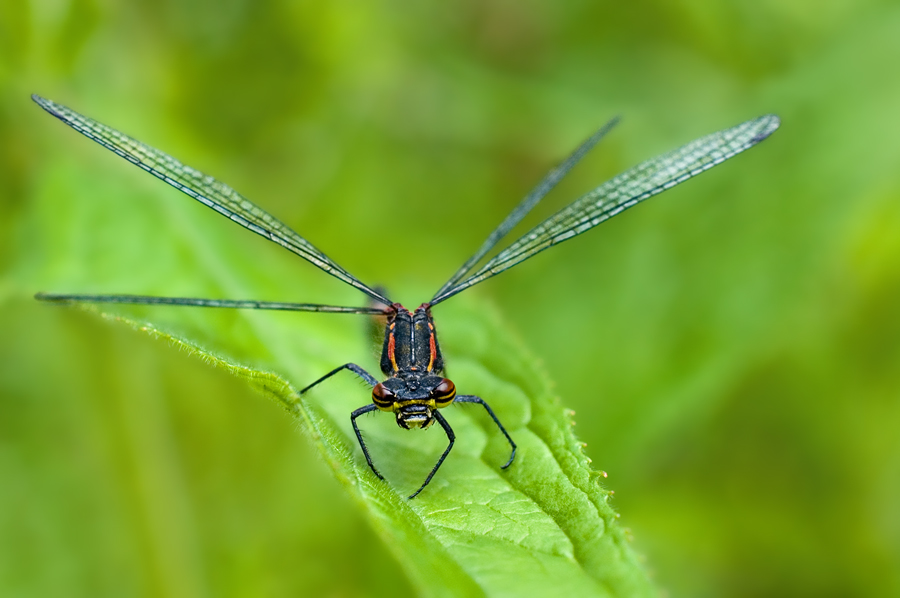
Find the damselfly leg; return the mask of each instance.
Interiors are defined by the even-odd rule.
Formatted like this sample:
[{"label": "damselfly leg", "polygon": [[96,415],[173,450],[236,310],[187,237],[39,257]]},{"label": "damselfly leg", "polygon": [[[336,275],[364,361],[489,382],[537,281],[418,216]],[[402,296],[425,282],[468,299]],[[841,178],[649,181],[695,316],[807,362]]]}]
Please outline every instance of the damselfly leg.
[{"label": "damselfly leg", "polygon": [[517,446],[508,433],[492,409],[484,400],[477,396],[473,395],[461,395],[456,397],[455,402],[460,403],[476,403],[482,405],[493,420],[501,432],[508,441],[511,447],[511,455],[507,462],[501,466],[502,470],[508,468],[512,463],[516,454]]},{"label": "damselfly leg", "polygon": [[378,471],[374,465],[360,430],[357,424],[356,419],[361,415],[377,410],[377,407],[373,404],[369,404],[356,410],[351,413],[351,422],[357,439],[368,465],[373,472],[379,479],[384,480],[384,478]]},{"label": "damselfly leg", "polygon": [[411,495],[407,498],[411,499],[417,496],[430,482],[433,477],[441,466],[453,447],[455,440],[455,434],[447,421],[439,412],[434,411],[434,419],[441,425],[448,437],[449,443],[444,451],[422,485]]},{"label": "damselfly leg", "polygon": [[347,363],[331,371],[299,391],[300,396],[304,394],[317,385],[345,369],[351,371],[361,378],[371,387],[373,387],[378,384],[378,380],[376,379],[363,368],[353,363]]}]

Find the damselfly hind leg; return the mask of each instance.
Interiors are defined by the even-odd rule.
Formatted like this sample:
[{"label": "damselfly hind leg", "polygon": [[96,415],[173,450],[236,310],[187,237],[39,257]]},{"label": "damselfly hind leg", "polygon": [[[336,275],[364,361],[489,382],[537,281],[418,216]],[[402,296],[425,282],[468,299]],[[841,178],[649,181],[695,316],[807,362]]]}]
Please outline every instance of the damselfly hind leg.
[{"label": "damselfly hind leg", "polygon": [[511,455],[509,459],[501,468],[506,469],[511,465],[515,457],[517,446],[501,423],[496,415],[488,404],[484,400],[477,396],[471,395],[460,395],[456,397],[454,402],[473,403],[481,404],[485,409],[508,441],[511,447]]}]

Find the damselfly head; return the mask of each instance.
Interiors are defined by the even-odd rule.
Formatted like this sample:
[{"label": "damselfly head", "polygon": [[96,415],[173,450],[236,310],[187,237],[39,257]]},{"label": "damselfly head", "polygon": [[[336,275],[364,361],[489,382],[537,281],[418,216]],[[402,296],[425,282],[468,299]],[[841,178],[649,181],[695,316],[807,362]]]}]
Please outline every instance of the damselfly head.
[{"label": "damselfly head", "polygon": [[448,379],[437,376],[414,376],[393,377],[375,385],[372,394],[374,404],[380,411],[393,411],[396,415],[397,424],[404,429],[427,428],[433,423],[434,410],[451,404],[457,395],[454,383]]},{"label": "damselfly head", "polygon": [[454,383],[448,379],[432,375],[422,375],[415,373],[405,373],[405,375],[391,377],[373,387],[372,393],[373,401],[378,408],[385,411],[396,411],[400,406],[412,401],[420,403],[425,402],[434,403],[430,406],[440,408],[449,405],[456,396],[456,389]]}]

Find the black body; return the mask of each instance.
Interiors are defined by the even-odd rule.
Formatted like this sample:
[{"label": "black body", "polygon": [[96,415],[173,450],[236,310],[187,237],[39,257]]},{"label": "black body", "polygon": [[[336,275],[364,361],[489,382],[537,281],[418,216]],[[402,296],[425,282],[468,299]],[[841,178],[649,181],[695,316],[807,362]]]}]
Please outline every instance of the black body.
[{"label": "black body", "polygon": [[507,468],[515,457],[516,445],[489,405],[479,397],[472,395],[457,395],[454,383],[442,376],[444,365],[429,304],[423,304],[412,313],[397,302],[383,310],[387,317],[380,366],[387,379],[380,382],[358,365],[349,363],[337,368],[300,391],[301,395],[331,376],[345,369],[351,370],[373,387],[372,395],[373,403],[356,410],[350,416],[357,438],[369,466],[379,479],[384,479],[375,467],[356,422],[360,415],[376,410],[395,413],[397,424],[404,429],[427,428],[437,421],[447,434],[449,443],[422,485],[408,498],[414,498],[429,483],[448,455],[455,441],[455,435],[446,420],[437,410],[455,402],[481,404],[496,424],[511,446],[511,457],[501,468]]}]

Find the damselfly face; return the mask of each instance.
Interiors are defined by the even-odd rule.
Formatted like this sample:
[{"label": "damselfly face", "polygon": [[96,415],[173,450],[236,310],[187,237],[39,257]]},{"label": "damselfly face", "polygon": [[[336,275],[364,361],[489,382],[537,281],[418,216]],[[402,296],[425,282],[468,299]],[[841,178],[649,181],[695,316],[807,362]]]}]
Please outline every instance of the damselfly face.
[{"label": "damselfly face", "polygon": [[413,373],[389,378],[373,387],[373,402],[379,410],[395,412],[398,426],[406,429],[419,428],[426,428],[433,423],[433,410],[451,405],[456,395],[456,389],[454,383],[448,379],[431,375],[420,376]]}]

